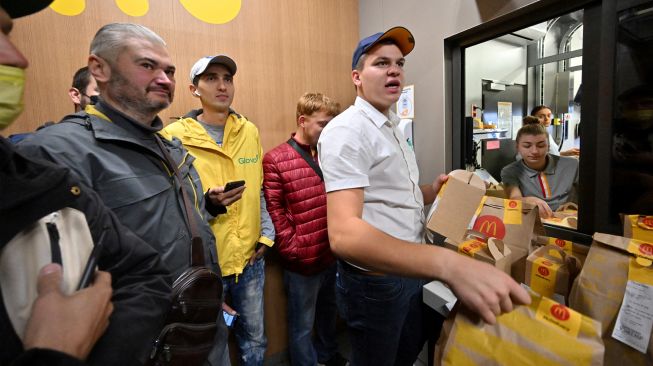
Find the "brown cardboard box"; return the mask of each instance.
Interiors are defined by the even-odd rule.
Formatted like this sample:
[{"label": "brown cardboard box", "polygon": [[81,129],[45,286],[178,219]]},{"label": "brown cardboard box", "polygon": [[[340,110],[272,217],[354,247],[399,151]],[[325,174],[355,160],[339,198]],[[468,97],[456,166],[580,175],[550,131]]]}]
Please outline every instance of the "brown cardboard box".
[{"label": "brown cardboard box", "polygon": [[470,229],[488,236],[499,239],[510,248],[511,275],[518,281],[523,282],[525,270],[525,259],[531,251],[531,240],[535,234],[544,234],[537,207],[525,202],[485,196],[485,184],[480,178],[471,172],[457,170],[450,173],[450,178],[434,203],[433,213],[427,224],[427,228],[455,242],[462,242]]},{"label": "brown cardboard box", "polygon": [[[653,246],[627,238],[606,234],[596,233],[583,268],[573,285],[569,300],[570,307],[601,322],[603,338],[605,345],[605,365],[653,365],[653,334],[649,340],[647,354],[642,353],[622,342],[612,338],[615,323],[624,299],[630,269],[635,257],[640,257],[640,262],[645,262],[651,258]],[[652,267],[644,270],[653,271]]]},{"label": "brown cardboard box", "polygon": [[487,239],[487,243],[477,239],[472,238],[461,242],[456,242],[450,239],[446,239],[444,243],[445,247],[492,265],[510,275],[511,264],[510,259],[511,249],[500,240],[495,238],[491,238]]},{"label": "brown cardboard box", "polygon": [[653,216],[635,215],[623,215],[624,229],[624,237],[637,239],[653,243]]},{"label": "brown cardboard box", "polygon": [[436,200],[433,204],[433,213],[427,224],[427,228],[439,234],[451,239],[461,241],[466,236],[471,218],[473,217],[485,193],[485,184],[481,178],[471,172],[460,170],[455,170],[449,173],[449,178],[447,182],[440,191]]},{"label": "brown cardboard box", "polygon": [[562,298],[558,302],[566,303],[573,280],[577,275],[580,269],[580,261],[574,257],[568,254],[562,249],[554,245],[547,245],[538,248],[529,255],[526,262],[525,283],[534,291],[543,296],[554,298],[556,294]]}]

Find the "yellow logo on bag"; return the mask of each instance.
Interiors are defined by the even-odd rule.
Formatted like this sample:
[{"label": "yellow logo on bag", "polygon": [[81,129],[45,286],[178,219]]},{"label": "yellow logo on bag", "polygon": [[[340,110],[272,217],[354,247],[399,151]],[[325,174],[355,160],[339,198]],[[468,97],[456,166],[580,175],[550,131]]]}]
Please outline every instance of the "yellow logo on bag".
[{"label": "yellow logo on bag", "polygon": [[468,240],[462,243],[458,246],[458,252],[473,257],[475,253],[481,250],[487,246],[487,244],[475,239],[471,239],[473,240]]},{"label": "yellow logo on bag", "polygon": [[650,286],[653,286],[653,269],[649,266],[643,266],[639,264],[635,258],[631,258],[629,262],[628,280],[633,281]]},{"label": "yellow logo on bag", "polygon": [[551,315],[552,315],[559,321],[567,321],[570,317],[570,312],[565,306],[557,304],[551,307],[550,310]]},{"label": "yellow logo on bag", "polygon": [[560,264],[551,261],[543,257],[539,257],[534,260],[532,266],[530,282],[530,286],[532,290],[544,296],[551,296],[555,293],[556,277]]},{"label": "yellow logo on bag", "polygon": [[631,239],[627,247],[628,252],[637,256],[637,260],[641,262],[642,265],[649,266],[653,260],[653,244],[634,239]]},{"label": "yellow logo on bag", "polygon": [[646,230],[653,230],[653,216],[646,216],[639,219],[637,225],[638,223],[638,226]]},{"label": "yellow logo on bag", "polygon": [[545,297],[542,297],[536,313],[536,319],[540,320],[557,327],[571,335],[577,337],[580,329],[582,318],[581,314],[574,311],[561,304],[557,303],[552,300]]},{"label": "yellow logo on bag", "polygon": [[572,254],[573,249],[573,245],[571,241],[561,239],[557,238],[549,238],[549,243],[550,245],[554,245],[562,249],[567,253]]},{"label": "yellow logo on bag", "polygon": [[503,221],[505,224],[520,225],[522,224],[522,200],[516,200],[504,199],[504,214]]},{"label": "yellow logo on bag", "polygon": [[626,225],[630,226],[632,231],[630,235],[633,239],[635,239],[649,242],[653,242],[653,216],[628,215],[626,219]]}]

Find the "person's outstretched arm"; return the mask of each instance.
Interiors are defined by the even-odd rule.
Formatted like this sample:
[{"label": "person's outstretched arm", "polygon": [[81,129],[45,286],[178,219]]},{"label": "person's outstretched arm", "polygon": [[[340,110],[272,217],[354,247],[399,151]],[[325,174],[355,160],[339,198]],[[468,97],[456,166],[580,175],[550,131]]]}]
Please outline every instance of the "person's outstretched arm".
[{"label": "person's outstretched arm", "polygon": [[362,219],[364,191],[361,187],[330,192],[327,195],[327,209],[328,231],[332,251],[340,258],[368,269],[396,275],[440,280],[448,284],[459,299],[464,305],[481,316],[487,323],[494,323],[498,315],[512,310],[514,305],[530,303],[530,295],[505,273],[485,263],[461,255],[453,251],[436,246],[404,241],[393,237],[372,226]]}]

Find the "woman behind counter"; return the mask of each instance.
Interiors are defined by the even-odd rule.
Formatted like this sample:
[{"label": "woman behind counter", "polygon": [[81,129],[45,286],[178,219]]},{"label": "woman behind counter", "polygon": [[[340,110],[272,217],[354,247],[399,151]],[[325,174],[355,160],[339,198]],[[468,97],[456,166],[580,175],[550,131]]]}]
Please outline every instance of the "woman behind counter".
[{"label": "woman behind counter", "polygon": [[[541,125],[546,128],[550,127],[552,120],[552,112],[550,108],[544,105],[540,105],[533,108],[530,115],[536,117]],[[550,135],[549,138],[549,153],[554,155],[571,156],[580,156],[580,150],[576,147],[560,152],[560,147],[556,143]]]},{"label": "woman behind counter", "polygon": [[549,152],[549,136],[545,128],[539,124],[524,125],[518,132],[516,138],[517,150],[523,158],[508,165],[502,169],[501,177],[507,196],[511,199],[520,199],[538,206],[541,217],[548,218],[552,216],[552,211],[557,209],[561,205],[575,198],[575,187],[578,181],[578,160],[570,157],[553,155]]}]

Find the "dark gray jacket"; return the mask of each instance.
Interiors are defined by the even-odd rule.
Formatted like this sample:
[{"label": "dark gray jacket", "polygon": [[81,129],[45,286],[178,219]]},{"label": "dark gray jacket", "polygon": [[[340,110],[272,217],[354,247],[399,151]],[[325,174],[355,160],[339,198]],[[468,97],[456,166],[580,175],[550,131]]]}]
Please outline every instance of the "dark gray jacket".
[{"label": "dark gray jacket", "polygon": [[[82,112],[65,117],[60,123],[37,132],[19,144],[20,149],[31,156],[39,156],[69,167],[82,177],[83,182],[97,192],[107,206],[117,215],[121,222],[158,251],[175,278],[190,266],[190,234],[186,224],[184,205],[172,172],[154,139],[154,134],[163,126],[159,118],[155,120],[152,127],[139,124],[100,101],[90,113]],[[213,269],[219,274],[215,242],[212,232],[206,221],[209,214],[206,210],[199,176],[192,165],[194,158],[186,151],[178,140],[169,141],[162,139],[184,178],[184,188],[194,204],[197,221],[200,227],[200,233],[206,245],[205,257]]]},{"label": "dark gray jacket", "polygon": [[[46,215],[62,209],[72,209],[84,214],[93,244],[102,246],[98,263],[99,269],[111,272],[114,310],[110,318],[109,326],[89,356],[89,365],[140,365],[148,355],[149,347],[162,326],[170,304],[170,285],[172,279],[155,251],[118,222],[117,218],[101,203],[99,197],[89,189],[67,168],[37,159],[29,158],[17,152],[12,144],[0,136],[0,254],[6,254],[7,244],[20,233],[33,230],[37,221]],[[23,353],[22,344],[9,319],[16,314],[7,314],[5,305],[13,293],[2,293],[8,289],[0,289],[0,365],[6,365]],[[21,365],[76,365],[82,363],[56,351],[33,350],[22,355],[16,362]],[[60,245],[58,235],[48,243],[37,243],[52,248]],[[53,253],[53,260],[64,264],[64,273],[75,261],[57,261]],[[27,273],[14,273],[23,277],[29,277]],[[54,225],[54,231],[65,230]],[[3,267],[3,275],[9,271]],[[24,271],[29,272],[26,264]]]}]

